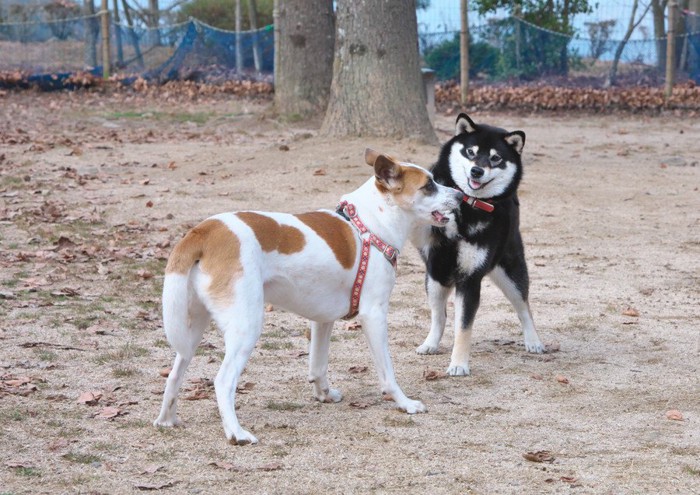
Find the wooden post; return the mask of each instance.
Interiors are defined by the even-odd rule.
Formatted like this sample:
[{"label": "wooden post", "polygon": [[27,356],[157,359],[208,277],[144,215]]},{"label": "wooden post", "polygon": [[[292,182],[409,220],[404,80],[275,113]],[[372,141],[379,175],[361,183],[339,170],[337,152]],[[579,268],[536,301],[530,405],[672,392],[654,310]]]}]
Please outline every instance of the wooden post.
[{"label": "wooden post", "polygon": [[677,0],[671,0],[668,5],[668,20],[667,41],[666,64],[665,96],[667,99],[671,97],[674,83],[676,59],[675,55],[676,49],[676,30]]},{"label": "wooden post", "polygon": [[468,15],[468,0],[461,0],[461,20],[460,43],[460,79],[461,83],[460,88],[460,98],[463,105],[467,103],[469,84],[469,38]]},{"label": "wooden post", "polygon": [[102,46],[103,79],[108,79],[110,75],[110,68],[111,64],[110,57],[110,35],[109,24],[110,20],[109,17],[108,0],[102,0],[101,5],[101,24]]},{"label": "wooden post", "polygon": [[235,5],[235,28],[236,32],[235,45],[236,67],[237,75],[240,80],[242,78],[243,66],[242,43],[242,15],[241,0],[236,0]]}]

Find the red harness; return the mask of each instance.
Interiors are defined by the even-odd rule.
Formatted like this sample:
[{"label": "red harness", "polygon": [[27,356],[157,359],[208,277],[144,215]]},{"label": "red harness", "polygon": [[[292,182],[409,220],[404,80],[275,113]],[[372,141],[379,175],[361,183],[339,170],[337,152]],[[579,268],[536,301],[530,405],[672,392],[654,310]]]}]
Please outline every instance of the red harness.
[{"label": "red harness", "polygon": [[[397,260],[399,250],[385,242],[374,234],[368,230],[357,214],[355,206],[343,200],[338,206],[336,210],[339,214],[347,217],[358,230],[362,239],[362,243],[361,256],[357,274],[355,280],[351,293],[350,304],[350,312],[342,319],[348,319],[357,316],[363,284],[366,276],[371,244],[382,252],[385,257],[392,265],[396,270]],[[369,236],[365,236],[368,232]]]}]

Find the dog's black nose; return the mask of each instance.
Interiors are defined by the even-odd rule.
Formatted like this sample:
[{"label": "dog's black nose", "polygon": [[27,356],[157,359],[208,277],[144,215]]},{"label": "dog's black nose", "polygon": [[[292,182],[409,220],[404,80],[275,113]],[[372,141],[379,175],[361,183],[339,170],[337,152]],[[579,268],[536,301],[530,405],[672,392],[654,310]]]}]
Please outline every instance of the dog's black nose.
[{"label": "dog's black nose", "polygon": [[471,173],[470,171],[472,177],[477,179],[482,177],[484,174],[484,170],[480,167],[475,167],[477,166],[473,167],[472,166]]}]

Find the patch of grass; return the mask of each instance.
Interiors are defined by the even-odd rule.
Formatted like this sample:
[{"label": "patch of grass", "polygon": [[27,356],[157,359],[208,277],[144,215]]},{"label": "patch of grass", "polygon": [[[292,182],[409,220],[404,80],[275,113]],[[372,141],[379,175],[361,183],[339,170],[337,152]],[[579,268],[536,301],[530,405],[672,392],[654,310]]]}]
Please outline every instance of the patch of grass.
[{"label": "patch of grass", "polygon": [[689,474],[695,476],[699,476],[700,478],[700,469],[687,465],[684,465],[682,469],[684,473]]},{"label": "patch of grass", "polygon": [[39,469],[32,467],[17,467],[19,468],[14,468],[14,472],[19,476],[28,477],[40,477],[43,475]]},{"label": "patch of grass", "polygon": [[262,342],[260,348],[266,350],[283,350],[281,349],[289,350],[294,348],[294,344],[290,342]]},{"label": "patch of grass", "polygon": [[15,421],[24,421],[29,415],[26,410],[22,410],[18,408],[8,409],[0,412],[0,422]]},{"label": "patch of grass", "polygon": [[144,112],[130,111],[123,112],[114,112],[107,115],[106,118],[115,120],[120,119],[139,119],[161,121],[181,123],[190,122],[201,124],[205,123],[215,115],[211,112],[196,112],[192,113],[188,112],[154,112],[148,111]]},{"label": "patch of grass", "polygon": [[161,339],[156,339],[153,344],[154,347],[169,349],[170,345],[166,339],[165,339],[159,338]]},{"label": "patch of grass", "polygon": [[74,452],[70,452],[63,455],[62,457],[67,460],[74,463],[81,464],[90,464],[94,462],[101,462],[101,457],[91,454],[78,453]]},{"label": "patch of grass", "polygon": [[271,401],[266,404],[267,409],[278,411],[292,411],[299,410],[305,407],[303,404],[301,404],[290,402],[279,402]]},{"label": "patch of grass", "polygon": [[44,361],[53,362],[57,360],[58,360],[59,356],[54,352],[46,350],[42,350],[38,352],[37,351],[37,356],[40,360]]},{"label": "patch of grass", "polygon": [[392,427],[412,427],[417,426],[412,417],[408,416],[400,416],[397,415],[393,416],[386,416],[383,421],[384,425]]},{"label": "patch of grass", "polygon": [[116,378],[125,378],[133,376],[137,374],[137,372],[134,368],[126,366],[119,366],[112,369],[112,376]]},{"label": "patch of grass", "polygon": [[128,343],[117,350],[101,354],[95,358],[95,363],[102,365],[114,361],[125,361],[130,359],[147,356],[150,352],[145,348]]}]

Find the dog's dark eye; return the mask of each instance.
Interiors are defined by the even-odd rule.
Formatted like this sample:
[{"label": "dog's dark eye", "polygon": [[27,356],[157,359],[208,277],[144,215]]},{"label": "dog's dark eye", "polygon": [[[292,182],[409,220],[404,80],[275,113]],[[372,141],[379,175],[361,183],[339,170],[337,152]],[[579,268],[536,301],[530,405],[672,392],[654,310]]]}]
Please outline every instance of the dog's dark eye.
[{"label": "dog's dark eye", "polygon": [[492,165],[497,165],[501,163],[502,162],[502,158],[500,155],[496,154],[495,154],[490,157],[490,161]]},{"label": "dog's dark eye", "polygon": [[430,195],[433,194],[437,191],[437,187],[436,183],[432,180],[430,180],[421,188],[426,194]]},{"label": "dog's dark eye", "polygon": [[465,150],[465,154],[468,159],[474,159],[476,156],[476,154],[474,150],[470,148],[466,148]]}]

